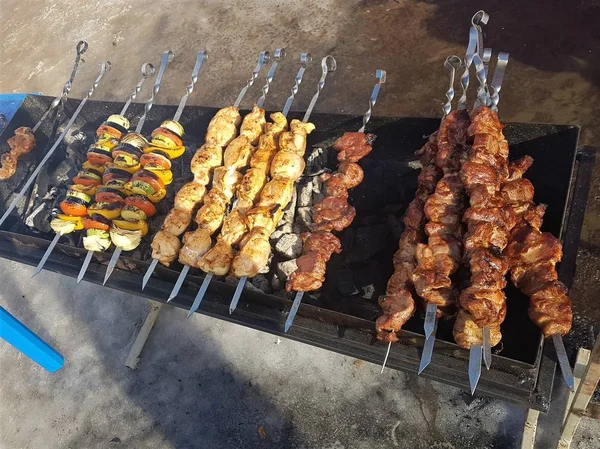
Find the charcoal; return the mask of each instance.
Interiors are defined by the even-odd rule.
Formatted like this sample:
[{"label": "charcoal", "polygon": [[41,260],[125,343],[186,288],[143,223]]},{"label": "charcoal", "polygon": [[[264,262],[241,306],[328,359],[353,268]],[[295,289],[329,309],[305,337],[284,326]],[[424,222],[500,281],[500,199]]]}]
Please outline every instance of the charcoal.
[{"label": "charcoal", "polygon": [[301,179],[298,184],[297,192],[298,202],[298,207],[307,207],[312,205],[312,201],[313,187],[311,179]]},{"label": "charcoal", "polygon": [[271,286],[273,290],[273,291],[277,292],[284,289],[285,285],[285,283],[279,278],[278,274],[274,274],[271,281]]},{"label": "charcoal", "polygon": [[256,287],[261,291],[265,293],[269,292],[269,280],[263,275],[259,274],[251,279],[251,285],[255,286]]},{"label": "charcoal", "polygon": [[314,148],[310,153],[306,159],[306,167],[305,172],[309,175],[315,174],[320,171],[326,166],[328,159],[328,150],[321,148]]},{"label": "charcoal", "polygon": [[299,207],[297,211],[297,222],[305,227],[309,228],[312,223],[312,208],[308,207]]},{"label": "charcoal", "polygon": [[372,226],[380,223],[381,221],[380,217],[377,215],[369,215],[364,217],[363,217],[359,223],[363,226]]},{"label": "charcoal", "polygon": [[355,285],[352,270],[349,268],[340,268],[337,273],[336,278],[336,284],[337,288],[341,295],[346,296],[351,296],[357,294],[359,292]]},{"label": "charcoal", "polygon": [[282,282],[287,281],[288,277],[297,269],[296,259],[287,261],[281,262],[277,264],[277,274],[279,278],[280,278]]},{"label": "charcoal", "polygon": [[279,239],[275,245],[275,252],[282,257],[287,260],[299,257],[302,252],[302,240],[298,235],[294,234],[285,234]]},{"label": "charcoal", "polygon": [[380,225],[368,226],[359,228],[358,227],[350,256],[350,261],[357,261],[368,260],[372,258],[380,251],[388,247],[389,238],[389,231],[386,224],[378,224]]},{"label": "charcoal", "polygon": [[401,219],[394,215],[389,214],[387,218],[387,225],[389,230],[392,237],[395,241],[399,239],[404,229],[404,225]]}]

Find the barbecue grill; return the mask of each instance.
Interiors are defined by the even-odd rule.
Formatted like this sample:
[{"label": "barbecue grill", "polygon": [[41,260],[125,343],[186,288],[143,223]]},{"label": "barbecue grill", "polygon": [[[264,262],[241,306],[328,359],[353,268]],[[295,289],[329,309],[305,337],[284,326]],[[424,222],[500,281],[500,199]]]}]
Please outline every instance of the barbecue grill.
[{"label": "barbecue grill", "polygon": [[[413,154],[439,126],[439,119],[417,118],[372,117],[367,129],[378,136],[372,153],[361,162],[365,172],[364,181],[349,194],[358,215],[351,226],[340,234],[344,251],[330,260],[325,286],[316,294],[306,293],[293,327],[285,335],[284,325],[293,297],[269,285],[267,292],[254,285],[247,285],[235,314],[229,315],[229,305],[237,280],[214,278],[198,312],[379,364],[383,361],[386,347],[374,339],[374,321],[380,313],[377,300],[393,270],[392,260],[401,226],[401,216],[414,195],[418,171]],[[560,267],[560,278],[567,286],[571,285],[594,155],[578,148],[578,126],[538,124],[507,124],[504,132],[510,144],[511,160],[529,153],[536,161],[526,174],[536,187],[536,202],[549,204],[543,229],[560,236],[564,246],[564,257]],[[494,354],[491,369],[483,371],[478,391],[483,394],[519,403],[541,410],[548,409],[556,364],[553,351],[545,351],[541,333],[527,316],[528,300],[515,288],[507,287],[508,315],[502,327],[503,337],[501,352]],[[31,218],[32,212],[38,210],[41,218],[57,205],[56,199],[42,197],[53,187],[65,190],[64,182],[60,183],[70,168],[64,161],[84,160],[86,146],[80,144],[85,135],[90,143],[96,129],[109,114],[122,108],[122,104],[89,100],[76,120],[68,143],[63,142],[37,178],[32,188],[0,230],[0,257],[36,266],[54,235],[42,219]],[[158,301],[165,301],[181,271],[179,263],[167,268],[159,265],[144,291],[140,291],[142,277],[152,260],[149,242],[145,241],[134,251],[122,256],[106,286]],[[149,220],[150,236],[159,229],[176,190],[191,178],[188,168],[193,151],[201,144],[209,121],[218,109],[188,106],[179,121],[186,129],[184,140],[189,151],[173,163],[174,187],[157,215]],[[452,342],[452,322],[440,321],[432,362],[422,376],[468,390],[468,353]],[[423,340],[423,309],[410,320],[399,334],[400,344],[392,347],[386,366],[402,371],[417,372]],[[308,138],[308,154],[315,148],[328,149],[336,138],[361,126],[362,117],[315,113],[311,120],[318,128]],[[53,131],[49,124],[39,130],[37,147],[20,161],[16,175],[0,185],[0,213],[5,210],[14,192],[18,191],[45,154]],[[78,233],[56,247],[44,268],[75,278],[87,251],[82,246],[81,237]],[[33,126],[53,99],[42,96],[27,96],[4,134],[12,135],[17,126]],[[179,294],[170,304],[188,310],[203,280],[203,273],[192,268]],[[85,279],[101,285],[111,253],[95,253]],[[174,115],[177,106],[155,106],[147,116],[147,127],[154,130],[164,118]],[[77,108],[78,100],[68,100],[64,106],[68,117]],[[336,168],[335,156],[330,153],[324,160],[326,168]],[[143,105],[131,105],[131,113],[141,116]],[[2,139],[0,153],[7,151],[6,139]],[[309,172],[299,181],[300,185],[311,177]],[[275,270],[276,260],[272,260],[270,270]],[[290,118],[302,118],[292,112]],[[25,224],[27,217],[32,227]]]}]

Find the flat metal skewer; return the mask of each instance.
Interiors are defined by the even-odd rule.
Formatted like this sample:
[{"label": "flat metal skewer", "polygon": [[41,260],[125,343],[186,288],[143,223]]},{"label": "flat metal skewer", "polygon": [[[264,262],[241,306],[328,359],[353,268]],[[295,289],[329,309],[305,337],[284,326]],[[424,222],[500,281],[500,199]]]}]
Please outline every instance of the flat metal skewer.
[{"label": "flat metal skewer", "polygon": [[491,346],[491,342],[490,327],[484,327],[482,332],[483,346],[483,359],[487,370],[489,370],[491,365],[492,359]]},{"label": "flat metal skewer", "polygon": [[[418,375],[430,364],[432,357],[432,353],[435,342],[435,334],[437,327],[437,305],[428,301],[426,308],[426,313],[424,323],[424,331],[426,340],[423,348]],[[448,71],[450,80],[448,89],[446,93],[447,102],[442,107],[443,114],[442,123],[451,111],[452,107],[452,101],[455,95],[454,87],[456,71],[460,68],[462,61],[458,56],[452,55],[447,57],[444,63],[444,68]]]},{"label": "flat metal skewer", "polygon": [[38,264],[31,277],[35,277],[42,269],[53,250],[56,245],[63,234],[61,233],[56,233],[54,237],[43,256]]},{"label": "flat metal skewer", "polygon": [[[312,61],[312,56],[308,53],[302,53],[300,57],[301,66],[295,78],[295,83],[291,90],[291,94],[288,98],[283,109],[282,113],[286,118],[294,101],[296,95],[298,91],[308,64]],[[213,277],[213,273],[206,273],[206,274],[200,289],[197,294],[187,316],[189,318],[199,307]]]},{"label": "flat metal skewer", "polygon": [[[313,96],[309,105],[301,122],[307,123],[318,100],[321,92],[325,85],[325,81],[328,73],[335,71],[337,67],[337,63],[334,57],[330,55],[326,55],[321,61],[322,74],[317,86],[317,91]],[[231,315],[237,306],[245,284],[247,280],[247,276],[243,276],[239,280],[234,294],[231,301],[229,311]]]},{"label": "flat metal skewer", "polygon": [[[266,76],[266,82],[262,89],[262,93],[256,103],[258,107],[262,107],[263,104],[270,89],[270,85],[273,80],[280,61],[285,58],[285,49],[279,48],[274,51],[272,58],[273,62]],[[184,265],[180,275],[170,294],[168,301],[177,296],[190,267],[188,265]],[[241,101],[240,95],[237,99]],[[247,86],[242,90],[247,89]]]},{"label": "flat metal skewer", "polygon": [[388,345],[387,349],[382,365],[381,369],[380,374],[382,374],[385,368],[389,355],[391,350],[392,342],[390,341]]},{"label": "flat metal skewer", "polygon": [[[247,81],[245,86],[241,90],[233,106],[233,107],[237,109],[243,100],[244,97],[249,88],[253,85],[259,74],[262,67],[270,62],[270,55],[268,51],[263,51],[259,53],[258,60],[256,67],[253,69],[251,77]],[[159,261],[155,258],[148,268],[143,278],[142,285],[142,292],[150,279]]]},{"label": "flat metal skewer", "polygon": [[[150,63],[144,63],[141,68],[142,78],[139,80],[129,98],[122,109],[120,113],[121,117],[125,115],[128,109],[139,93],[143,85],[146,80],[154,75],[155,71],[154,66]],[[85,258],[77,278],[77,283],[80,283],[82,279],[83,279],[91,261],[93,255],[93,251],[88,251]]]},{"label": "flat metal skewer", "polygon": [[[64,86],[61,94],[54,99],[40,119],[32,129],[32,132],[35,133],[51,112],[53,110],[60,104],[65,103],[71,90],[73,82],[78,71],[84,67],[85,67],[85,61],[81,56],[88,50],[88,43],[81,39],[76,46],[76,55],[71,74]],[[78,67],[81,61],[82,67]]]},{"label": "flat metal skewer", "polygon": [[61,134],[30,176],[20,191],[12,200],[9,206],[0,219],[0,226],[4,223],[13,210],[35,180],[43,167],[50,158],[56,149],[60,144],[70,129],[80,113],[87,101],[93,94],[105,74],[109,71],[111,66],[109,61],[105,61],[101,63],[100,73],[90,89],[82,100]]},{"label": "flat metal skewer", "polygon": [[[136,134],[141,132],[147,116],[153,105],[156,95],[158,94],[167,65],[173,60],[174,54],[172,51],[168,50],[163,53],[157,77],[156,78],[151,95],[144,107],[144,112],[139,121],[135,129]],[[103,282],[104,286],[113,272],[122,251],[120,248],[116,248],[112,255],[107,268]]]},{"label": "flat metal skewer", "polygon": [[557,334],[552,336],[552,339],[559,364],[565,382],[568,387],[571,391],[575,391],[574,377],[568,358],[564,345],[564,343],[561,335]]},{"label": "flat metal skewer", "polygon": [[471,393],[473,395],[476,390],[481,374],[482,352],[482,345],[478,344],[479,345],[472,345],[470,349],[469,358],[469,366],[468,370]]}]

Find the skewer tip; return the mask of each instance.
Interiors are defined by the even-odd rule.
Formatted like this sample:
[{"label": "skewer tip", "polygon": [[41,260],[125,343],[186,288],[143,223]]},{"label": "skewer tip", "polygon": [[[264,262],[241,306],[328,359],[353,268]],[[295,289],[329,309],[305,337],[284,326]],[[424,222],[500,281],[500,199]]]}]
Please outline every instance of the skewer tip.
[{"label": "skewer tip", "polygon": [[470,347],[469,364],[469,379],[471,394],[474,395],[481,375],[482,351],[482,345],[474,345]]},{"label": "skewer tip", "polygon": [[388,346],[384,360],[382,366],[380,373],[381,374],[382,374],[384,370],[390,353],[392,342],[390,341],[388,345]]},{"label": "skewer tip", "polygon": [[234,294],[231,301],[229,309],[229,314],[231,315],[236,308],[240,298],[243,291],[244,286],[248,277],[244,276],[240,278]]}]

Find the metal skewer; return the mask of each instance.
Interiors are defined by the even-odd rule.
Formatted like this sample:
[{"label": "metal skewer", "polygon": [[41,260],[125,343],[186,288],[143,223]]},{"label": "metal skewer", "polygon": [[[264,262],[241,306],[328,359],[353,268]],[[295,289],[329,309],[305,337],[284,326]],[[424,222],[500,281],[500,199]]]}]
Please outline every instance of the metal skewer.
[{"label": "metal skewer", "polygon": [[[426,308],[426,313],[424,323],[424,331],[426,339],[424,345],[419,368],[418,375],[428,366],[432,358],[432,353],[435,341],[435,335],[437,327],[437,305],[428,301]],[[447,57],[444,63],[444,67],[450,73],[450,80],[449,87],[446,93],[447,102],[442,107],[443,112],[442,123],[451,111],[452,107],[452,101],[455,95],[454,85],[456,72],[460,67],[462,63],[461,59],[457,56],[452,55]]]},{"label": "metal skewer", "polygon": [[[270,62],[270,55],[268,51],[263,51],[259,53],[257,65],[253,70],[251,76],[246,83],[246,84],[241,90],[233,106],[233,107],[237,109],[241,103],[245,95],[249,88],[253,85],[259,74],[262,67]],[[144,275],[142,283],[142,291],[150,279],[158,263],[158,259],[153,259]]]},{"label": "metal skewer", "polygon": [[[285,49],[279,48],[273,52],[273,62],[266,76],[266,82],[262,89],[262,94],[257,101],[256,104],[260,109],[264,103],[267,95],[270,89],[270,85],[274,78],[279,64],[285,57]],[[186,277],[191,267],[185,264],[167,300],[167,303],[177,296]],[[243,97],[238,96],[240,103]],[[244,93],[247,90],[248,86],[243,89]]]},{"label": "metal skewer", "polygon": [[[488,371],[492,362],[490,329],[487,326],[482,329],[482,345],[472,345],[470,349],[469,370],[469,379],[472,395],[475,391],[481,374],[481,363],[483,358]],[[497,69],[494,74],[492,82],[492,88],[496,95],[493,100],[485,89],[478,89],[478,98],[475,105],[489,105],[497,111],[497,105],[499,101],[499,91],[500,91],[509,57],[509,53],[500,53],[498,56]],[[478,78],[480,85],[487,85],[487,74],[484,63],[477,52],[473,59],[476,69]]]},{"label": "metal skewer", "polygon": [[[172,51],[168,50],[163,53],[158,74],[155,81],[151,95],[144,108],[144,112],[139,121],[135,129],[135,133],[140,133],[144,124],[148,113],[152,108],[156,95],[158,94],[167,65],[173,60],[174,54]],[[114,269],[122,251],[120,248],[116,248],[113,253],[108,265],[103,282],[104,286]]]},{"label": "metal skewer", "polygon": [[88,43],[81,39],[76,46],[76,56],[70,77],[64,85],[62,93],[54,99],[48,108],[33,128],[31,132],[35,133],[51,112],[53,110],[61,104],[64,105],[71,90],[73,82],[77,73],[80,69],[79,64],[83,63],[81,68],[85,67],[85,61],[81,56],[88,50]]},{"label": "metal skewer", "polygon": [[111,65],[109,61],[102,62],[100,72],[90,89],[82,100],[61,134],[30,176],[23,187],[12,201],[7,209],[0,219],[0,226],[2,225],[32,184],[45,164],[50,158],[54,152],[66,135],[75,121],[87,101],[93,94],[103,77],[110,69]]},{"label": "metal skewer", "polygon": [[[312,61],[312,56],[308,53],[302,53],[300,57],[301,66],[295,78],[295,83],[291,90],[291,94],[286,101],[286,102],[282,111],[282,115],[287,116],[295,99],[295,97],[298,91],[308,64]],[[207,291],[209,285],[213,277],[214,273],[206,273],[203,282],[186,317],[188,318],[198,309]]]},{"label": "metal skewer", "polygon": [[[301,122],[307,123],[318,100],[321,92],[325,85],[325,81],[328,73],[335,71],[338,66],[334,57],[330,55],[323,57],[321,61],[322,74],[318,84],[316,93],[314,94]],[[247,280],[247,276],[243,276],[239,280],[234,294],[231,301],[229,309],[229,313],[232,314],[237,307],[240,298],[243,291],[243,288]],[[384,80],[385,80],[385,71],[382,71]],[[369,112],[371,107],[370,105]]]},{"label": "metal skewer", "polygon": [[[155,70],[154,66],[150,63],[144,63],[141,68],[142,77],[138,82],[133,91],[130,95],[127,101],[120,112],[121,117],[125,115],[128,109],[139,93],[146,79],[150,78],[154,76]],[[81,268],[77,277],[77,283],[80,283],[84,276],[88,268],[91,261],[93,255],[93,251],[88,251],[85,258]]]},{"label": "metal skewer", "polygon": [[[369,101],[369,107],[363,116],[362,125],[358,132],[364,133],[367,124],[371,117],[373,108],[377,102],[378,96],[382,86],[386,81],[386,71],[381,69],[377,69],[375,74],[377,81],[372,91]],[[284,326],[284,332],[288,332],[292,325],[302,300],[304,292],[297,292],[295,296],[288,316]]]}]

